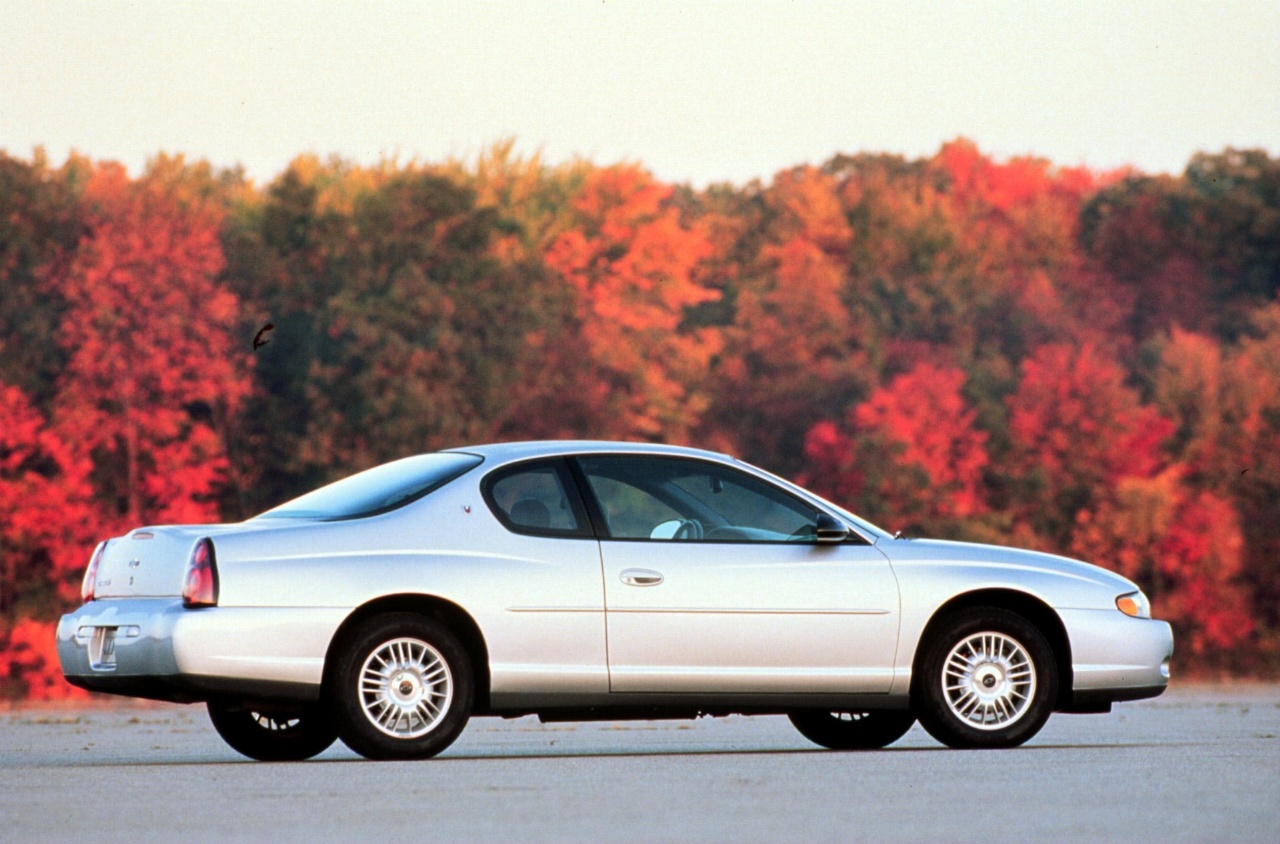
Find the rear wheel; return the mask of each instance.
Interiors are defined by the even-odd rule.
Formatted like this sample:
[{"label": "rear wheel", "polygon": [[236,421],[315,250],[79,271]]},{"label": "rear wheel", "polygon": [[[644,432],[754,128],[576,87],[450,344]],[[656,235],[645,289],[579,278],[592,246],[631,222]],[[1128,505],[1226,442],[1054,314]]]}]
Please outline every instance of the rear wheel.
[{"label": "rear wheel", "polygon": [[1045,725],[1057,696],[1057,671],[1053,652],[1044,635],[1028,619],[1002,608],[986,607],[961,611],[945,619],[927,644],[919,682],[917,715],[923,727],[938,740],[955,748],[1001,748],[1017,746],[1032,738]]},{"label": "rear wheel", "polygon": [[472,669],[465,648],[447,628],[433,619],[411,613],[397,613],[373,618],[356,629],[339,657],[330,691],[340,736],[351,749],[370,759],[419,759],[434,756],[448,747],[464,729],[471,711],[474,694]]},{"label": "rear wheel", "polygon": [[271,711],[255,709],[249,706],[221,701],[208,701],[207,707],[210,718],[217,732],[233,749],[250,758],[262,761],[301,761],[317,755],[331,746],[336,739],[337,734],[327,713],[318,705],[295,711]]},{"label": "rear wheel", "polygon": [[790,720],[800,733],[813,742],[827,748],[837,750],[877,749],[885,747],[901,738],[915,722],[915,716],[910,712],[898,710],[843,711],[802,710],[789,713]]}]

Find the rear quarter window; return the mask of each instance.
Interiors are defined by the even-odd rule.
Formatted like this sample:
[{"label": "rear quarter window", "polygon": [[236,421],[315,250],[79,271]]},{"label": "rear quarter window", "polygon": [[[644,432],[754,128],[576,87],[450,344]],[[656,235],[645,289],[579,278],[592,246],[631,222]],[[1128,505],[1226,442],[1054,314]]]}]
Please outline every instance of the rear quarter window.
[{"label": "rear quarter window", "polygon": [[505,527],[515,533],[546,536],[593,537],[575,484],[563,458],[528,462],[498,469],[482,482],[482,492],[489,508]]}]

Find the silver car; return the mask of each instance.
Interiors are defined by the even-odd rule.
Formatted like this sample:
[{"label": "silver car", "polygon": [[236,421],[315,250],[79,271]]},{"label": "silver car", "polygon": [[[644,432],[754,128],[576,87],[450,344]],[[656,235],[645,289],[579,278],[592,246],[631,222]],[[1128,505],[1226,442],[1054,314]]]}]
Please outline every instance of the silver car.
[{"label": "silver car", "polygon": [[543,721],[693,718],[703,715],[786,713],[803,736],[830,749],[880,748],[902,737],[915,721],[951,747],[1012,747],[1036,735],[1052,712],[1108,712],[1113,702],[1158,696],[1167,686],[1173,634],[1133,583],[1105,569],[1061,557],[1000,547],[896,537],[798,486],[728,456],[689,448],[610,442],[532,442],[480,446],[409,457],[356,474],[238,524],[146,527],[99,544],[85,573],[83,606],[60,619],[57,648],[67,681],[93,691],[206,705],[217,732],[236,750],[257,760],[309,759],[339,738],[359,754],[376,759],[423,759],[448,748],[472,716],[538,715]]}]

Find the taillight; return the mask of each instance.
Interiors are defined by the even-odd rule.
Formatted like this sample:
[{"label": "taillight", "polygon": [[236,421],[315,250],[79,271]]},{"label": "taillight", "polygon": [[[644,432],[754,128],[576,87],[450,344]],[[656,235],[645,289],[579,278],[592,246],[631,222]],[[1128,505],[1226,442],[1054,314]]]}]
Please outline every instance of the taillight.
[{"label": "taillight", "polygon": [[192,551],[185,575],[183,593],[184,607],[216,606],[218,597],[218,580],[213,546],[210,538],[203,538],[197,542]]},{"label": "taillight", "polygon": [[95,548],[85,573],[81,591],[82,602],[87,603],[95,600],[95,590],[98,568],[106,546],[106,542],[100,542]]}]

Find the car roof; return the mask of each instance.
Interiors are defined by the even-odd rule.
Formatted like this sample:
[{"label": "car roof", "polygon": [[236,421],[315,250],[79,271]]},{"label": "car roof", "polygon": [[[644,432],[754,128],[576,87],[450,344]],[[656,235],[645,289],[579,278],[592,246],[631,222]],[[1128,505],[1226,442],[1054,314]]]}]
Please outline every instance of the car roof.
[{"label": "car roof", "polygon": [[537,457],[582,454],[616,453],[647,454],[692,457],[721,461],[734,460],[731,456],[716,452],[689,447],[640,442],[605,441],[601,440],[545,440],[496,443],[452,448],[445,451],[475,454],[499,462]]}]

